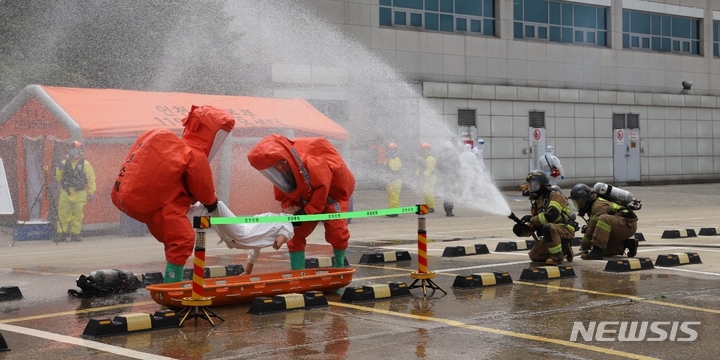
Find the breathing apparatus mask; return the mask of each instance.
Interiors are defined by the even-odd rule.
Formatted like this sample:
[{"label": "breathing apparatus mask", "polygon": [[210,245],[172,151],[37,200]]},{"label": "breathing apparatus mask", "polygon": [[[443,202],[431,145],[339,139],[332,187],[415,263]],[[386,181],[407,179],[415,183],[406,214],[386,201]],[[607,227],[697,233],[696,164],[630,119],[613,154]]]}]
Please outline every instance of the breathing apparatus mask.
[{"label": "breathing apparatus mask", "polygon": [[297,189],[297,183],[293,174],[292,169],[287,161],[287,160],[282,159],[272,166],[266,169],[260,171],[260,173],[268,179],[274,185],[284,193],[290,193]]}]

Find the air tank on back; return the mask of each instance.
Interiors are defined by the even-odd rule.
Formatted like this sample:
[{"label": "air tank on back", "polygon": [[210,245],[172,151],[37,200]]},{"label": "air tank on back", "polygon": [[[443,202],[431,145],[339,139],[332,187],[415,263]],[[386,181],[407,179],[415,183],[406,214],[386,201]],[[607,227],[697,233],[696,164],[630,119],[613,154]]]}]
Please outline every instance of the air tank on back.
[{"label": "air tank on back", "polygon": [[604,198],[626,204],[631,203],[635,200],[632,194],[628,191],[622,189],[602,182],[599,182],[594,185],[593,190],[595,193]]}]

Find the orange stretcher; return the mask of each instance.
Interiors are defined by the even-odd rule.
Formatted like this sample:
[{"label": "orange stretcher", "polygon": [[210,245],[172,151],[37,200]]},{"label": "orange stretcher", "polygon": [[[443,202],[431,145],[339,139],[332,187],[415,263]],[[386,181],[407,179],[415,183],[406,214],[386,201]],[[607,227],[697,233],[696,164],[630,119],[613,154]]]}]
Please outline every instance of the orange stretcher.
[{"label": "orange stretcher", "polygon": [[[209,278],[204,279],[203,297],[212,298],[212,305],[223,305],[249,302],[257,297],[291,293],[302,293],[313,290],[327,292],[331,292],[346,286],[350,283],[355,269],[349,268],[317,268],[289,271],[244,275]],[[150,291],[152,298],[158,304],[171,307],[183,307],[182,302],[183,298],[192,298],[192,280],[173,283],[149,285],[145,288]]]}]

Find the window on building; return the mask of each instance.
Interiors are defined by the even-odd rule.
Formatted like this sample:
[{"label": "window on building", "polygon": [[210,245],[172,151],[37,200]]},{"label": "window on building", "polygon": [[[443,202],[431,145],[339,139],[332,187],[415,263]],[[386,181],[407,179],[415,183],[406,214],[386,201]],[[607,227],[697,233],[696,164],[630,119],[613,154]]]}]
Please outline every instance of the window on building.
[{"label": "window on building", "polygon": [[537,0],[514,0],[514,38],[519,39],[530,39],[563,43],[569,43],[586,45],[607,46],[607,25],[606,16],[609,8],[596,6],[555,1]]},{"label": "window on building", "polygon": [[529,126],[531,127],[540,128],[544,128],[545,126],[545,112],[543,111],[536,111],[532,110],[528,112],[529,118]]},{"label": "window on building", "polygon": [[458,126],[462,127],[467,126],[476,126],[476,109],[458,109]]},{"label": "window on building", "polygon": [[381,26],[400,27],[452,33],[478,34],[491,36],[495,36],[495,11],[494,0],[379,0],[379,22]]},{"label": "window on building", "polygon": [[624,128],[633,129],[639,129],[639,114],[627,113],[613,113],[612,118],[613,129],[626,129]]},{"label": "window on building", "polygon": [[692,54],[699,54],[699,19],[628,10],[623,10],[623,48],[647,50],[649,51],[670,52]]},{"label": "window on building", "polygon": [[713,56],[716,57],[720,57],[720,21],[713,21]]}]

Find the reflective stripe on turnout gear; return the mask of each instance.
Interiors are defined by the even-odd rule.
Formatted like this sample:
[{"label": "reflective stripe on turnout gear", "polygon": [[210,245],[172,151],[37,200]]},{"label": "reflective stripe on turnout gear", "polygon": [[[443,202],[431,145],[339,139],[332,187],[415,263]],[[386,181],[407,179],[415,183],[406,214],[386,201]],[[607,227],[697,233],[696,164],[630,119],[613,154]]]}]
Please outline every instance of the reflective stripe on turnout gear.
[{"label": "reflective stripe on turnout gear", "polygon": [[610,233],[611,231],[611,226],[607,223],[603,221],[599,220],[596,224],[596,227],[606,231],[606,232]]},{"label": "reflective stripe on turnout gear", "polygon": [[557,245],[552,247],[548,247],[548,251],[552,254],[556,254],[561,252],[562,250],[562,243],[561,243]]}]

